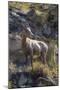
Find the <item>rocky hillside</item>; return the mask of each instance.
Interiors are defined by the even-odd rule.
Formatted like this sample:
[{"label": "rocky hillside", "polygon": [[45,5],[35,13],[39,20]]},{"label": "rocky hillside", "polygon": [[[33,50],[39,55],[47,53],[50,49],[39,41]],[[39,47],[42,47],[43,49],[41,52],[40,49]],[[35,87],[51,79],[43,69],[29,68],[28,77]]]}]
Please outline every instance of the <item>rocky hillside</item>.
[{"label": "rocky hillside", "polygon": [[[14,12],[18,14],[23,20],[23,18],[28,21],[26,22],[29,23],[30,27],[31,27],[32,31],[34,34],[42,37],[43,36],[47,38],[57,39],[58,37],[58,5],[54,5],[50,4],[52,5],[46,4],[38,4],[24,3],[19,3],[21,4],[17,3],[11,2],[9,4],[9,13],[13,11]],[[17,17],[13,18],[15,16],[12,16],[9,14],[10,23],[9,21],[10,26],[9,24],[10,29],[9,30],[13,32],[14,31],[15,32],[16,31],[17,32],[21,30],[22,28],[21,29],[21,24],[20,20],[18,24],[18,20],[17,21],[14,19],[18,19],[16,18]],[[16,3],[16,7],[15,5]]]},{"label": "rocky hillside", "polygon": [[[56,4],[43,4],[33,3],[15,2],[9,1],[8,6],[8,14],[9,18],[8,16],[9,26],[9,68],[8,66],[9,72],[9,78],[8,87],[11,88],[29,87],[33,87],[48,86],[57,86],[58,84],[58,5]],[[49,48],[48,54],[47,57],[47,64],[45,65],[42,63],[38,56],[38,53],[37,55],[33,55],[33,70],[32,72],[31,62],[30,58],[28,58],[27,65],[26,64],[26,59],[24,54],[21,48],[21,40],[19,36],[21,35],[19,35],[25,27],[25,25],[28,25],[33,33],[35,37],[32,38],[34,39],[41,40],[47,43],[47,44]]]}]

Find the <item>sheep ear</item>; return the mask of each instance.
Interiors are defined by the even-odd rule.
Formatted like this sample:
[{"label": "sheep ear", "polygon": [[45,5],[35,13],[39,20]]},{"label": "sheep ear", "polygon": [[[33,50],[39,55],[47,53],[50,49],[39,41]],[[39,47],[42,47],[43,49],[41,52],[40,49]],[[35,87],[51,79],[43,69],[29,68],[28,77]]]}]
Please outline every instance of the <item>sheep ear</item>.
[{"label": "sheep ear", "polygon": [[27,32],[27,29],[24,30]]},{"label": "sheep ear", "polygon": [[18,34],[21,36],[22,36],[23,31]]}]

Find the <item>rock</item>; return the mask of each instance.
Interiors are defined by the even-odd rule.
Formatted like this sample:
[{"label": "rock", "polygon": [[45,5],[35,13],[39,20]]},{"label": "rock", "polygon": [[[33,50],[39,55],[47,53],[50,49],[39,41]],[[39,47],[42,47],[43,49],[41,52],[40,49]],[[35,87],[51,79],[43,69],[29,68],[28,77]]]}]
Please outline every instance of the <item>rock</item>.
[{"label": "rock", "polygon": [[[15,33],[11,33],[9,36],[9,50],[13,52],[14,51],[19,50],[17,49],[21,49],[21,40],[20,40],[15,37],[17,36],[13,34]],[[14,36],[14,37],[13,38],[13,36]]]},{"label": "rock", "polygon": [[50,36],[51,32],[51,28],[46,24],[44,24],[43,27],[43,34],[47,36]]},{"label": "rock", "polygon": [[23,87],[21,86],[25,85],[26,81],[27,83],[27,78],[22,72],[19,79],[19,86]]}]

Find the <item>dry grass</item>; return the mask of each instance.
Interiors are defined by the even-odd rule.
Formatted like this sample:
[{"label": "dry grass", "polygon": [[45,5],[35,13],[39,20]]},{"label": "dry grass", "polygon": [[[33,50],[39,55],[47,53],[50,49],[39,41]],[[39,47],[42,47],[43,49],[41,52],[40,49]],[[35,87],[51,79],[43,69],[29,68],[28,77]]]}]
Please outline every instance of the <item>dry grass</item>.
[{"label": "dry grass", "polygon": [[55,67],[51,69],[51,67],[49,67],[46,63],[45,65],[38,61],[34,61],[36,62],[33,62],[33,68],[34,72],[37,71],[38,71],[42,70],[44,74],[45,75],[46,75],[52,78],[55,77],[59,76],[58,75],[58,71],[57,67]]}]

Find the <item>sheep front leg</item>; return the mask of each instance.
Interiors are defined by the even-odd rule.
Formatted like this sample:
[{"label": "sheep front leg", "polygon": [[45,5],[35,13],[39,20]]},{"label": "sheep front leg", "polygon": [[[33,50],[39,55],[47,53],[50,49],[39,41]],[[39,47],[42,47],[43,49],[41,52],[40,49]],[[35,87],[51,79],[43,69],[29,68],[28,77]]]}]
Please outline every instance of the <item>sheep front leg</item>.
[{"label": "sheep front leg", "polygon": [[25,54],[25,59],[26,59],[25,63],[27,66],[28,60],[28,56],[29,55]]},{"label": "sheep front leg", "polygon": [[47,63],[46,60],[46,53],[44,51],[43,58],[43,63],[46,64]]},{"label": "sheep front leg", "polygon": [[31,52],[30,55],[31,60],[32,72],[33,70],[33,52]]},{"label": "sheep front leg", "polygon": [[31,60],[32,72],[33,70],[33,57],[31,55]]}]

